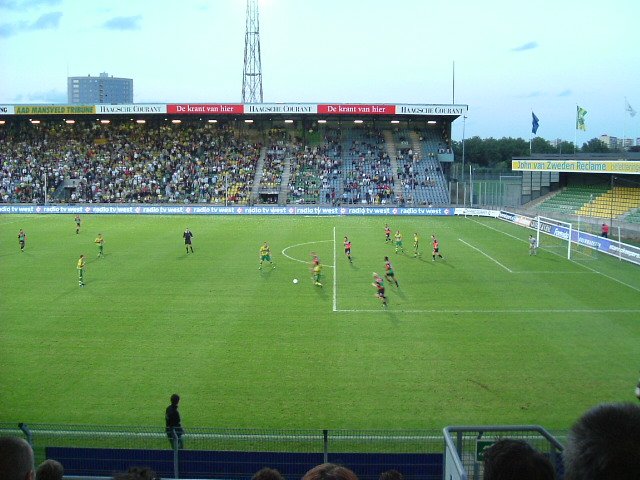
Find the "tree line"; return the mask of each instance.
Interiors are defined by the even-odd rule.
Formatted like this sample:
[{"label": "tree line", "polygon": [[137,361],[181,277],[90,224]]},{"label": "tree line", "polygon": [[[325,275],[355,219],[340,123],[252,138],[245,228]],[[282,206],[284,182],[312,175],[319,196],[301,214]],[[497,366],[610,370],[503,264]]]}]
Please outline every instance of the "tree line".
[{"label": "tree line", "polygon": [[[512,157],[530,155],[529,141],[519,138],[504,137],[499,139],[475,136],[465,140],[465,162],[483,168],[499,171],[510,170]],[[540,137],[536,137],[531,140],[531,153],[536,154],[574,154],[574,143],[566,141],[560,142],[555,146],[548,141]],[[575,150],[578,153],[615,153],[621,151],[617,149],[610,149],[604,142],[597,138],[593,138]],[[462,157],[462,141],[454,141],[452,145],[456,161],[460,161]],[[629,147],[629,151],[640,151],[640,146]]]}]

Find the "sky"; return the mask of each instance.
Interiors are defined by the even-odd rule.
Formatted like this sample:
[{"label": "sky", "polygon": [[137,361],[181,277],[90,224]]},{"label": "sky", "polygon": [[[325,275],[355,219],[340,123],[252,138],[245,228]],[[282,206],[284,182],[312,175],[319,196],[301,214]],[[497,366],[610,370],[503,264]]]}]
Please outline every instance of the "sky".
[{"label": "sky", "polygon": [[[549,140],[559,138],[580,144],[604,134],[628,138],[640,138],[640,114],[633,117],[625,110],[627,104],[640,113],[640,2],[636,0],[612,0],[603,3],[590,0],[486,0],[259,0],[261,57],[264,103],[369,103],[452,104],[466,104],[469,108],[466,120],[455,120],[452,139],[476,137],[531,137],[531,111],[539,118],[538,135]],[[134,103],[240,103],[242,95],[246,0],[0,0],[0,104],[67,103],[66,77],[107,74],[134,79]],[[575,132],[576,105],[587,110],[586,132]]]}]

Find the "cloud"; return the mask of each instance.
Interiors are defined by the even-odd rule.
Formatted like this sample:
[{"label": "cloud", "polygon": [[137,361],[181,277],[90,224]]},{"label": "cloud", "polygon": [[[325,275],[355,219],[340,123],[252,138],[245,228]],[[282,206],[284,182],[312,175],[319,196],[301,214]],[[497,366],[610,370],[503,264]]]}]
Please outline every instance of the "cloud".
[{"label": "cloud", "polygon": [[14,24],[1,24],[0,27],[0,38],[7,38],[15,34],[17,30],[17,26]]},{"label": "cloud", "polygon": [[52,12],[41,15],[38,19],[31,23],[23,21],[11,23],[0,24],[0,38],[7,38],[23,32],[56,29],[59,25],[62,16],[62,12]]},{"label": "cloud", "polygon": [[569,89],[566,89],[558,93],[557,97],[566,97],[571,95],[572,93],[573,92]]},{"label": "cloud", "polygon": [[102,26],[105,28],[112,30],[139,30],[140,28],[139,22],[141,21],[143,15],[136,15],[138,16],[124,17],[115,17],[105,22]]},{"label": "cloud", "polygon": [[30,26],[29,30],[37,30],[54,29],[58,27],[62,16],[62,12],[50,12],[52,13],[45,14],[41,16]]},{"label": "cloud", "polygon": [[512,51],[517,52],[529,50],[537,48],[539,46],[537,42],[536,41],[532,41],[511,49]]},{"label": "cloud", "polygon": [[66,104],[68,100],[66,91],[64,92],[59,90],[51,89],[52,90],[37,92],[30,92],[17,95],[12,101],[16,103],[23,103],[27,104],[31,103],[42,104]]},{"label": "cloud", "polygon": [[0,0],[0,8],[3,8],[11,10],[23,10],[33,8],[37,8],[41,6],[48,6],[46,7],[56,6],[62,4],[62,0]]}]

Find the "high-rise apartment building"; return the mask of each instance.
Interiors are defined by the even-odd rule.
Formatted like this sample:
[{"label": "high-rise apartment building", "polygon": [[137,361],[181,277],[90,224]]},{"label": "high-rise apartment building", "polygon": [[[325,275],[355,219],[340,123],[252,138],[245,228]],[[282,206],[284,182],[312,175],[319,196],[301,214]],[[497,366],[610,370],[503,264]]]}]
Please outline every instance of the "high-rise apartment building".
[{"label": "high-rise apartment building", "polygon": [[68,77],[68,104],[129,104],[133,103],[133,79],[111,77],[105,72],[96,77],[89,76],[85,77]]},{"label": "high-rise apartment building", "polygon": [[[628,150],[629,148],[634,146],[634,142],[633,138],[620,138],[612,136],[606,134],[600,135],[600,140],[613,150],[617,149]],[[635,144],[638,145],[638,141],[636,140]]]},{"label": "high-rise apartment building", "polygon": [[604,134],[600,136],[600,140],[610,149],[616,149],[620,147],[619,142],[620,144],[618,137],[607,135],[609,134]]}]

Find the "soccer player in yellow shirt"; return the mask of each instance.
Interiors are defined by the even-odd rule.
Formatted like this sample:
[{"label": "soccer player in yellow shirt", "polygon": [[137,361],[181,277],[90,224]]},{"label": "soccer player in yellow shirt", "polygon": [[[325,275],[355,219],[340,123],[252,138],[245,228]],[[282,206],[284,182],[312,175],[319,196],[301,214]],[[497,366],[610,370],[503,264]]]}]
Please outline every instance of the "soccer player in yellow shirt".
[{"label": "soccer player in yellow shirt", "polygon": [[98,258],[102,257],[103,259],[104,257],[104,250],[103,252],[104,246],[104,239],[101,233],[99,233],[97,238],[96,238],[94,242],[98,245]]},{"label": "soccer player in yellow shirt", "polygon": [[315,263],[312,268],[312,272],[313,280],[315,285],[318,286],[322,287],[322,283],[320,282],[321,276],[322,267],[320,263]]},{"label": "soccer player in yellow shirt", "polygon": [[84,255],[80,255],[77,265],[79,284],[80,288],[84,286],[84,274],[85,262]]},{"label": "soccer player in yellow shirt", "polygon": [[260,259],[259,270],[263,269],[262,268],[262,265],[264,261],[268,261],[273,266],[271,267],[275,269],[275,264],[272,259],[271,257],[270,248],[267,242],[265,241],[263,245],[260,248]]},{"label": "soccer player in yellow shirt", "polygon": [[402,242],[403,238],[402,235],[399,230],[397,230],[394,236],[395,244],[395,253],[398,253],[400,249],[404,254],[403,240]]}]

